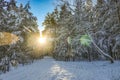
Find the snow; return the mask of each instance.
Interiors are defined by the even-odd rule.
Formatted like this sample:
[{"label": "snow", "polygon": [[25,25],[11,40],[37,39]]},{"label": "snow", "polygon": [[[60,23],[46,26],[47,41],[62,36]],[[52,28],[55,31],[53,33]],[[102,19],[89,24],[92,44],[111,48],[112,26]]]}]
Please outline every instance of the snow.
[{"label": "snow", "polygon": [[0,76],[0,80],[120,80],[120,62],[118,61],[117,60],[114,64],[110,64],[110,62],[106,61],[97,61],[89,62],[85,61],[77,62],[70,62],[56,61],[53,59],[49,57],[45,57],[44,59],[36,61],[32,64],[27,65],[18,67],[13,70],[11,70],[11,71],[4,74],[1,74]]}]

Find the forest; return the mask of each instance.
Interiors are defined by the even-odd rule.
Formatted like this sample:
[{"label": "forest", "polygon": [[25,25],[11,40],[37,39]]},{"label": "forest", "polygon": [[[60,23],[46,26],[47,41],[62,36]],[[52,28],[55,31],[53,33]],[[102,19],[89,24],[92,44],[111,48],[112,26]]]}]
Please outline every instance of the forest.
[{"label": "forest", "polygon": [[17,66],[18,64],[22,64],[23,66],[26,64],[34,62],[34,60],[41,59],[45,56],[50,56],[54,58],[55,60],[60,61],[90,61],[88,62],[95,61],[107,61],[109,60],[112,64],[116,60],[120,60],[120,0],[96,0],[96,2],[93,2],[93,0],[60,0],[56,3],[56,7],[55,8],[52,12],[48,12],[48,14],[46,14],[45,19],[43,22],[44,29],[42,32],[42,36],[47,38],[46,39],[46,43],[44,44],[38,44],[38,39],[41,35],[39,29],[38,30],[37,17],[36,18],[30,10],[31,9],[29,1],[26,5],[21,4],[18,6],[16,1],[14,0],[6,1],[8,0],[0,0],[0,71],[4,72],[9,71],[10,65],[8,64],[12,64],[12,66]]},{"label": "forest", "polygon": [[119,60],[120,58],[120,26],[120,1],[118,0],[97,0],[96,4],[91,1],[93,0],[76,0],[72,2],[65,0],[61,0],[61,3],[59,3],[52,13],[48,13],[45,18],[45,20],[43,23],[44,27],[45,25],[45,30],[43,31],[43,35],[49,37],[53,39],[51,42],[53,43],[53,50],[51,50],[54,58],[58,60],[72,61],[79,60],[86,60],[90,61],[97,60],[110,60],[112,64],[114,61],[115,60]]}]

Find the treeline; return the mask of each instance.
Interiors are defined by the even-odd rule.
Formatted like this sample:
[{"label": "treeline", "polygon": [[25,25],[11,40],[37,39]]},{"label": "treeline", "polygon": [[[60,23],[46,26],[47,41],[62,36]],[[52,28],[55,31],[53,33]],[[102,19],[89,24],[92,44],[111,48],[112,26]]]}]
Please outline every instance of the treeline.
[{"label": "treeline", "polygon": [[94,1],[90,0],[60,0],[57,7],[56,7],[52,13],[48,13],[46,16],[44,21],[43,24],[45,26],[45,30],[43,31],[43,35],[53,39],[51,42],[53,45],[53,57],[58,60],[63,60],[67,61],[74,60],[72,61],[79,60],[90,60],[88,61],[97,60],[107,60],[109,59],[113,64],[114,60],[119,60],[120,58],[120,0],[96,0],[96,4]]},{"label": "treeline", "polygon": [[[38,43],[39,42],[35,41],[39,39],[36,39],[40,37],[39,32],[39,31],[37,23],[37,19],[30,11],[30,6],[29,1],[24,7],[22,4],[18,5],[17,4],[16,0],[9,0],[11,1],[5,0],[0,0],[0,71],[7,72],[5,71],[9,71],[9,68],[12,63],[12,66],[17,66],[17,64],[23,64],[23,65],[30,62],[35,58],[37,58],[41,56],[39,53],[38,55],[39,51]],[[14,39],[13,35],[17,37],[17,40]]]}]

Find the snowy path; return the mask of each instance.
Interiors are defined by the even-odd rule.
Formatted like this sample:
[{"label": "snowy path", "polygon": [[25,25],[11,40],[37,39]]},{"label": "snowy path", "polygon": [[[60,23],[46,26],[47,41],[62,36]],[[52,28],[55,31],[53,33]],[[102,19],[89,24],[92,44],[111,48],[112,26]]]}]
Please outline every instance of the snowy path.
[{"label": "snowy path", "polygon": [[105,62],[100,61],[94,62],[66,62],[54,61],[54,60],[50,58],[46,58],[41,60],[35,62],[35,63],[21,67],[20,67],[5,74],[0,75],[0,80],[120,80],[120,63],[119,61],[114,63],[115,64],[110,64],[110,63],[105,61]]}]

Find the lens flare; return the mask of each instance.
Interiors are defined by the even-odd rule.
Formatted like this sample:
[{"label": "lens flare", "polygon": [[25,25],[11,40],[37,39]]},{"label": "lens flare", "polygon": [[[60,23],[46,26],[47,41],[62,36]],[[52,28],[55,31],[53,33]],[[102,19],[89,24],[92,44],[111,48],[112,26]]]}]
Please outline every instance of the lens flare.
[{"label": "lens flare", "polygon": [[15,44],[19,39],[19,37],[12,33],[4,32],[0,32],[0,46],[6,45]]}]

